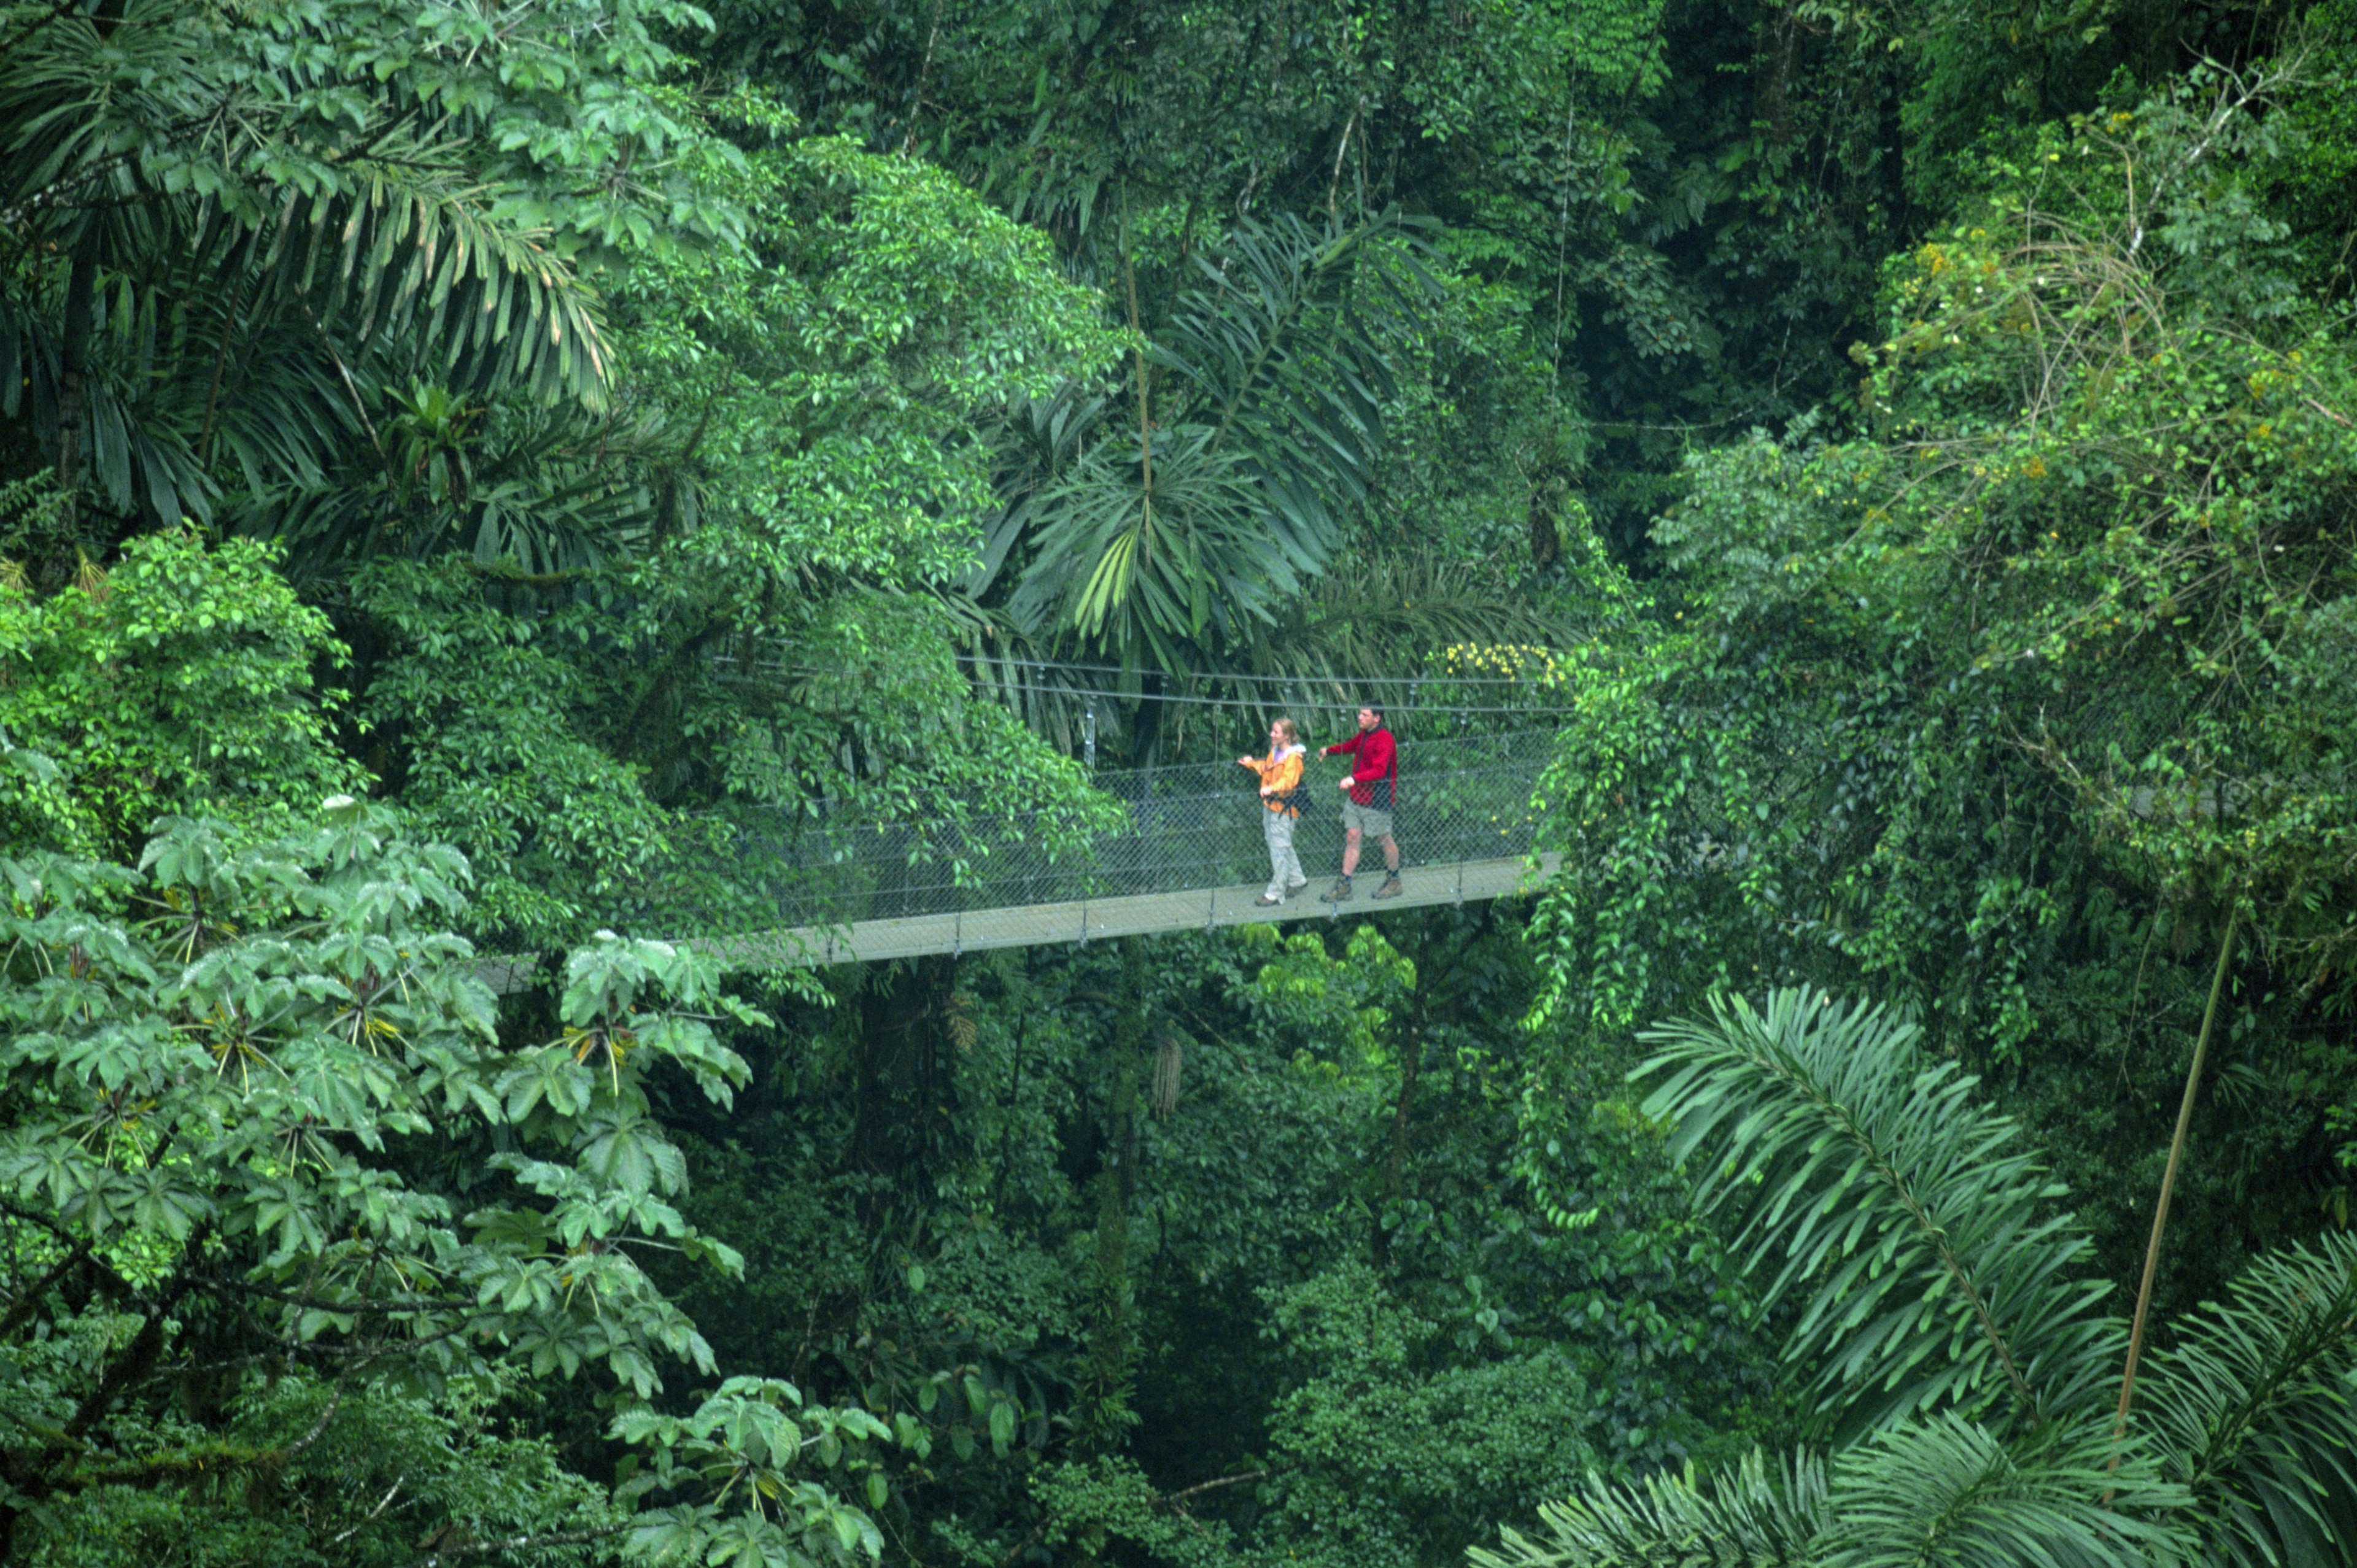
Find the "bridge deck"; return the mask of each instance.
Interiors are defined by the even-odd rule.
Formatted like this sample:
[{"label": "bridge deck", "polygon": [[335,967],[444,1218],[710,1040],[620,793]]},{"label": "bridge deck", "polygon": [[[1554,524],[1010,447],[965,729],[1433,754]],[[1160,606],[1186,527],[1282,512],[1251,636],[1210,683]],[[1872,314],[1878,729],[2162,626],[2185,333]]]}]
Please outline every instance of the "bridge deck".
[{"label": "bridge deck", "polygon": [[1403,873],[1404,892],[1395,898],[1375,901],[1371,896],[1382,879],[1380,862],[1372,875],[1363,866],[1356,879],[1357,897],[1338,906],[1317,901],[1329,881],[1318,879],[1289,902],[1271,908],[1255,906],[1263,886],[1254,884],[862,921],[834,930],[807,926],[698,940],[732,970],[861,961],[1091,940],[1113,937],[1322,918],[1492,898],[1534,889],[1558,867],[1560,856],[1548,853],[1535,869],[1522,856],[1412,866]]}]

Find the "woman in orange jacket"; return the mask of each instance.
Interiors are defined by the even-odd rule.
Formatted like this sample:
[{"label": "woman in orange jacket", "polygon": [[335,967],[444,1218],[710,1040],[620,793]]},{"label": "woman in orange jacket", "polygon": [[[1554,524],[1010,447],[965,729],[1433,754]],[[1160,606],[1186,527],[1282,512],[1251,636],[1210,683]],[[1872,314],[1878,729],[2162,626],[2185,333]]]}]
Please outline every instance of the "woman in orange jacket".
[{"label": "woman in orange jacket", "polygon": [[1290,718],[1276,719],[1270,729],[1271,748],[1267,757],[1239,757],[1238,764],[1252,769],[1260,777],[1259,793],[1265,801],[1264,826],[1273,872],[1265,894],[1255,901],[1262,907],[1273,907],[1298,893],[1308,881],[1291,841],[1300,809],[1300,786],[1306,757],[1305,748],[1298,742],[1297,726]]}]

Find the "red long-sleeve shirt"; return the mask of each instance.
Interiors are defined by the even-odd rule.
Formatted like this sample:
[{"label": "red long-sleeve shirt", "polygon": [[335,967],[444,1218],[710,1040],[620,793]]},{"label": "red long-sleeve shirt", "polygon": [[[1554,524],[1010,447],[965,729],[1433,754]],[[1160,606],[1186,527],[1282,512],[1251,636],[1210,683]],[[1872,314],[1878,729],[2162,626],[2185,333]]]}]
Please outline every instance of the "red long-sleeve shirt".
[{"label": "red long-sleeve shirt", "polygon": [[1358,732],[1343,742],[1323,748],[1323,755],[1353,754],[1357,759],[1349,793],[1352,801],[1362,806],[1377,806],[1379,784],[1383,809],[1391,810],[1395,803],[1396,745],[1388,729],[1379,726],[1373,730]]}]

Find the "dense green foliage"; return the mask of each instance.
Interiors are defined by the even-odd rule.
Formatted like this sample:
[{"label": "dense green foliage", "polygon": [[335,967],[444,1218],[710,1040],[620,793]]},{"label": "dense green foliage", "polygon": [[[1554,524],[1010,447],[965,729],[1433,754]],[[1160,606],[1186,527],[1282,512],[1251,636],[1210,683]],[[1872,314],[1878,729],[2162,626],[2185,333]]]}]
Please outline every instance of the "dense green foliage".
[{"label": "dense green foliage", "polygon": [[1658,1563],[1667,1551],[1712,1552],[1719,1561],[1841,1564],[2050,1563],[2328,1562],[2345,1557],[2356,1500],[2348,1466],[2357,1428],[2345,1389],[2356,1360],[2357,1245],[2342,1235],[2282,1251],[2232,1282],[2230,1299],[2190,1316],[2179,1342],[2146,1373],[2144,1420],[2115,1419],[2108,1380],[2127,1347],[2127,1325],[2099,1314],[2106,1284],[2072,1276],[2093,1251],[2074,1216],[2040,1212],[2057,1193],[2011,1122],[1973,1103],[1974,1081],[1921,1052],[1917,1030],[1879,1009],[1846,1008],[1815,992],[1774,992],[1764,1010],[1723,1006],[1708,1026],[1677,1025],[1652,1036],[1663,1049],[1639,1071],[1666,1075],[1647,1108],[1677,1121],[1677,1151],[1715,1144],[1723,1160],[1701,1187],[1705,1206],[1737,1211],[1742,1246],[1796,1310],[1785,1349],[1835,1445],[1832,1456],[1749,1463],[1705,1488],[1689,1473],[1633,1488],[1594,1483],[1546,1514],[1548,1541],[1508,1534],[1501,1552],[1475,1552],[1479,1564]]},{"label": "dense green foliage", "polygon": [[[670,1063],[723,1104],[748,1069],[712,1033],[716,1016],[753,1024],[761,1016],[715,994],[708,961],[667,944],[606,937],[567,962],[554,1037],[514,1050],[499,1047],[492,999],[464,940],[436,929],[461,908],[462,857],[388,836],[389,812],[335,795],[316,827],[240,849],[211,826],[167,816],[133,871],[52,855],[0,861],[13,907],[5,925],[10,1127],[0,1151],[17,1291],[8,1322],[48,1330],[11,1352],[11,1510],[93,1521],[128,1556],[173,1551],[171,1511],[144,1509],[142,1494],[162,1485],[203,1494],[208,1473],[250,1471],[296,1496],[361,1464],[335,1453],[379,1424],[424,1453],[424,1520],[522,1533],[554,1519],[583,1541],[612,1532],[610,1506],[549,1462],[543,1444],[443,1453],[436,1434],[476,1424],[503,1379],[598,1367],[640,1406],[664,1386],[659,1362],[715,1371],[710,1347],[640,1268],[639,1244],[735,1269],[736,1254],[696,1231],[670,1201],[687,1183],[682,1154],[651,1116],[645,1079]],[[693,1552],[726,1541],[775,1552],[813,1538],[849,1548],[874,1528],[800,1477],[796,1431],[773,1384],[734,1377],[686,1421],[623,1410],[614,1434],[652,1449],[654,1487],[688,1495],[630,1528]],[[190,1542],[208,1560],[311,1547],[265,1505],[238,1540]],[[890,1434],[873,1415],[799,1411],[836,1444],[834,1465]],[[783,1495],[695,1485],[716,1455],[724,1475],[740,1466],[793,1481]],[[315,1459],[354,1388],[357,1419]]]},{"label": "dense green foliage", "polygon": [[[2304,303],[2240,172],[2202,178],[2188,165],[2265,149],[2249,99],[2304,89],[2281,76],[2198,80],[2179,93],[2040,143],[2026,167],[1993,166],[1986,205],[1890,267],[1891,338],[1867,359],[1869,417],[1845,440],[1759,438],[1695,458],[1690,489],[1656,534],[1686,594],[1668,621],[1583,671],[1558,785],[1562,830],[1596,854],[1599,873],[1550,909],[1559,963],[1547,1003],[1620,1024],[1701,988],[1784,976],[1875,987],[1915,1004],[1943,1044],[2018,1086],[2081,1191],[2104,1188],[2138,1101],[2164,1109],[2181,1073],[2227,913],[2241,908],[2255,937],[2238,999],[2226,1155],[2212,1171],[2187,1282],[2213,1280],[2250,1245],[2312,1228],[2319,1197],[2339,1219],[2348,1203],[2331,1106],[2348,1098],[2352,811],[2351,642],[2351,360],[2332,314]],[[2175,187],[2180,206],[2156,215],[2138,204]]]},{"label": "dense green foliage", "polygon": [[[2357,826],[2357,6],[2188,0],[2000,7],[1733,0],[668,5],[0,0],[0,1558],[45,1564],[224,1563],[1436,1568],[1444,1563],[2356,1562]],[[797,833],[907,831],[1059,856],[1124,822],[1085,766],[1222,762],[1288,707],[1319,744],[1373,691],[1422,778],[1468,733],[1548,730],[1539,844],[1564,863],[1543,897],[1315,923],[724,977],[703,940],[771,929]]]}]

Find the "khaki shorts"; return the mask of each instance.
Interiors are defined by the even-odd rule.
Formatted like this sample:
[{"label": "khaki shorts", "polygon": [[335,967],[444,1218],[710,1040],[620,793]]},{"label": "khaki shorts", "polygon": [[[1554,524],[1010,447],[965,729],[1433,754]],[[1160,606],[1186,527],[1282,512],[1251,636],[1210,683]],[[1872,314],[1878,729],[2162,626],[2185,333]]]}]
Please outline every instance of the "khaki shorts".
[{"label": "khaki shorts", "polygon": [[1342,804],[1342,821],[1346,829],[1358,829],[1364,836],[1379,838],[1390,836],[1393,832],[1393,814],[1390,810],[1361,805],[1346,797]]}]

